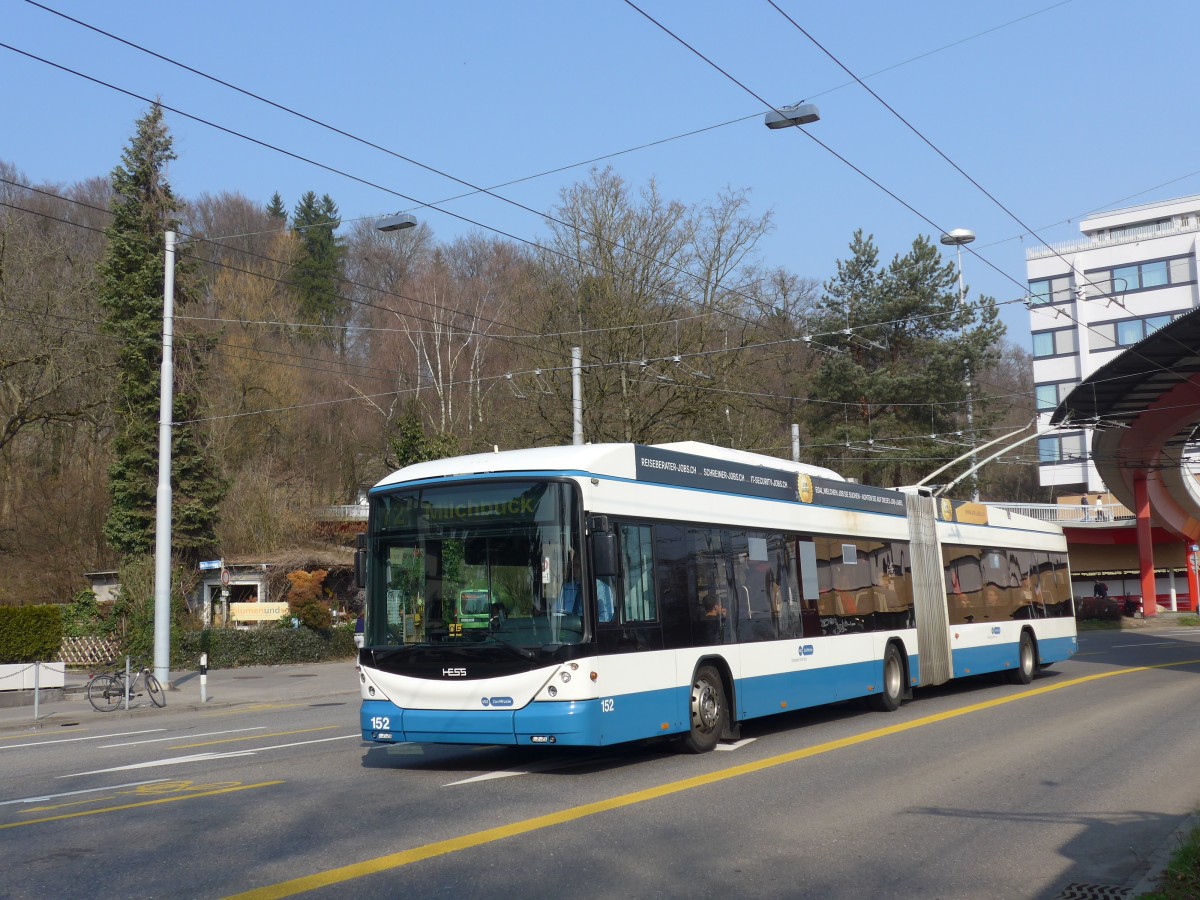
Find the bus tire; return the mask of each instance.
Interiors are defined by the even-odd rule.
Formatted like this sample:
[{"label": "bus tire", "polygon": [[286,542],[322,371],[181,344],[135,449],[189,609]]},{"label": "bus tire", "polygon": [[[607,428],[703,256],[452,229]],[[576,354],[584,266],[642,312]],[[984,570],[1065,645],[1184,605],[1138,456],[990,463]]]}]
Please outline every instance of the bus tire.
[{"label": "bus tire", "polygon": [[690,729],[682,744],[688,752],[697,754],[712,751],[717,745],[727,726],[728,704],[722,679],[718,671],[712,666],[704,665],[697,669],[690,689],[689,706]]},{"label": "bus tire", "polygon": [[1007,674],[1012,684],[1025,685],[1030,684],[1037,668],[1037,659],[1036,646],[1032,637],[1028,631],[1022,631],[1019,644],[1018,657],[1018,666]]},{"label": "bus tire", "polygon": [[882,712],[892,712],[899,708],[903,699],[905,668],[902,657],[895,643],[889,643],[885,651],[882,668],[882,681],[880,691],[869,695],[868,701],[872,709]]}]

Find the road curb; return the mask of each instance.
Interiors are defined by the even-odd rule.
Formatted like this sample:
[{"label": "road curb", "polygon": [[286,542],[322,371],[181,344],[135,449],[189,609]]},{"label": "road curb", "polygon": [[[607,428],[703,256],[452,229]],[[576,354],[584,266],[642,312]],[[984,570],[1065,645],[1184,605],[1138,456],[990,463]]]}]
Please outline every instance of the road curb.
[{"label": "road curb", "polygon": [[136,706],[131,709],[103,713],[89,709],[74,713],[58,710],[41,714],[37,721],[28,721],[0,723],[0,734],[27,731],[38,731],[53,727],[67,727],[81,724],[85,721],[123,720],[173,712],[203,712],[207,711],[292,703],[304,703],[346,696],[349,704],[358,698],[358,692],[352,689],[347,691],[323,692],[304,696],[272,697],[224,700],[216,699],[203,703],[196,701],[172,703],[169,692],[167,707],[156,707],[149,704]]},{"label": "road curb", "polygon": [[1150,856],[1147,868],[1136,883],[1128,886],[1132,892],[1129,896],[1136,898],[1157,890],[1161,879],[1173,855],[1182,845],[1193,830],[1200,826],[1200,811],[1191,813]]}]

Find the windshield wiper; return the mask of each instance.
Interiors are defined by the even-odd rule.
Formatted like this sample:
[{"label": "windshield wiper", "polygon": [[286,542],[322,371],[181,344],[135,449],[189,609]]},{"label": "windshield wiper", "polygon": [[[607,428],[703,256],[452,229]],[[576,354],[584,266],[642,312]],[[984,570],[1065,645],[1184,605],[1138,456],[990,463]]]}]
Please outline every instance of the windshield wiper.
[{"label": "windshield wiper", "polygon": [[496,642],[508,650],[517,654],[526,659],[532,659],[536,658],[536,654],[531,650],[519,646],[501,638],[491,631],[482,636]]}]

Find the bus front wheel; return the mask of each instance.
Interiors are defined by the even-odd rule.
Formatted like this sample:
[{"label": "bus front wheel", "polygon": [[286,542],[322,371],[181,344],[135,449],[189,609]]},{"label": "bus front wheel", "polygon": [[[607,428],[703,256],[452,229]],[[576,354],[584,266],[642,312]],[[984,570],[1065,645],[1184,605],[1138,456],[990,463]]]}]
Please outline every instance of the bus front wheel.
[{"label": "bus front wheel", "polygon": [[716,669],[710,666],[702,666],[697,670],[691,687],[689,708],[690,714],[690,730],[683,742],[686,749],[692,753],[709,752],[715,748],[726,728],[728,715],[727,701],[722,680]]}]

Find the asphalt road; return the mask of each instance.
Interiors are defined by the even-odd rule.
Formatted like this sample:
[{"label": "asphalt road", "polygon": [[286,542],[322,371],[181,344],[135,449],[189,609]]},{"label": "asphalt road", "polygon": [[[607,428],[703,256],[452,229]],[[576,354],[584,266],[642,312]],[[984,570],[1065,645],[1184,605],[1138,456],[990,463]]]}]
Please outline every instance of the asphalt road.
[{"label": "asphalt road", "polygon": [[7,898],[284,896],[302,889],[316,896],[529,897],[787,897],[1056,898],[1070,885],[1129,887],[1145,872],[1148,857],[1200,803],[1200,754],[1191,698],[1200,690],[1200,634],[1084,632],[1079,655],[1020,688],[990,676],[925,691],[891,715],[848,705],[797,713],[743,727],[743,743],[701,757],[678,755],[670,745],[638,745],[599,751],[430,746],[374,747],[359,740],[354,696],[173,713],[92,723],[86,732],[64,730],[0,735],[0,835],[7,861],[0,896]]}]

